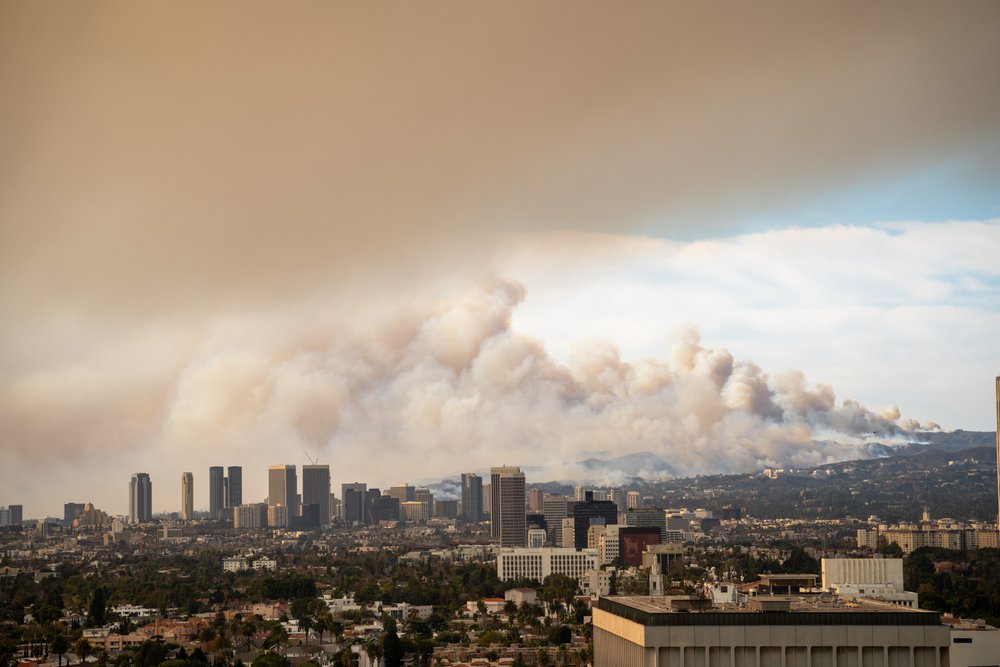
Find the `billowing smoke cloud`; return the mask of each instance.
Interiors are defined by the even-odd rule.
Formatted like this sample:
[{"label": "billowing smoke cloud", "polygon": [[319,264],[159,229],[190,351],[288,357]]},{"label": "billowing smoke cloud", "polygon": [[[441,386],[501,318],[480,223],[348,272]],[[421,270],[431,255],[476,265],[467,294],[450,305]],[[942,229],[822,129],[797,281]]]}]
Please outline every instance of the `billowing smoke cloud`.
[{"label": "billowing smoke cloud", "polygon": [[579,465],[585,457],[650,452],[666,461],[675,474],[746,471],[768,466],[805,466],[857,456],[856,439],[874,433],[891,437],[917,425],[900,425],[898,408],[877,413],[851,400],[838,403],[830,385],[810,386],[798,370],[770,375],[751,362],[736,359],[726,350],[703,347],[694,328],[677,331],[663,357],[625,362],[609,343],[586,346],[564,365],[547,354],[542,343],[513,331],[510,316],[526,294],[519,284],[498,279],[451,300],[412,305],[399,316],[364,327],[365,334],[304,314],[272,335],[247,322],[219,327],[172,370],[134,374],[122,383],[114,366],[85,372],[71,369],[50,374],[33,374],[3,387],[0,417],[8,439],[26,446],[7,452],[22,465],[36,466],[41,458],[73,465],[94,460],[119,461],[140,449],[137,465],[161,470],[168,489],[182,469],[202,470],[210,464],[245,464],[249,498],[263,495],[263,467],[269,463],[303,460],[302,450],[332,465],[336,481],[365,480],[375,484],[439,477],[507,462],[533,468],[536,481],[594,476]]}]

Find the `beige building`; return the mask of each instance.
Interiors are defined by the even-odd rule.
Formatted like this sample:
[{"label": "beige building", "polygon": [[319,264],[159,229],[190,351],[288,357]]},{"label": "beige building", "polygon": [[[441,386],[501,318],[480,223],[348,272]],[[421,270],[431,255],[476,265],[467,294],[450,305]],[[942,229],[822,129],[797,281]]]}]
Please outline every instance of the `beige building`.
[{"label": "beige building", "polygon": [[544,548],[538,549],[516,548],[514,549],[504,549],[497,553],[497,572],[499,580],[532,579],[541,582],[551,574],[562,574],[575,578],[590,570],[599,569],[597,552],[593,550],[579,550],[564,548]]},{"label": "beige building", "polygon": [[818,596],[754,598],[747,607],[728,606],[716,607],[703,600],[695,611],[689,598],[601,597],[593,613],[594,639],[594,664],[603,667],[874,667],[950,667],[950,632],[937,613],[906,609],[864,601],[849,606],[837,599],[820,601]]},{"label": "beige building", "polygon": [[821,558],[822,586],[823,590],[834,592],[842,596],[873,599],[905,607],[919,607],[917,593],[904,590],[903,569],[903,560],[899,558],[877,558]]}]

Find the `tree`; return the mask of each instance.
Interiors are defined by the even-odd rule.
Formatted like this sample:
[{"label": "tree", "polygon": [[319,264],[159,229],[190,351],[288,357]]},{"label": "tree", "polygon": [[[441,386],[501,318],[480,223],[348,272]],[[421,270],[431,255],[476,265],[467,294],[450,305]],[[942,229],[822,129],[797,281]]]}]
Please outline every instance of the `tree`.
[{"label": "tree", "polygon": [[292,615],[298,622],[305,634],[305,642],[308,646],[309,632],[314,625],[314,620],[315,598],[300,598],[293,601],[291,608]]},{"label": "tree", "polygon": [[50,642],[51,651],[57,655],[59,667],[61,667],[62,656],[66,654],[70,647],[69,639],[61,632],[57,632]]},{"label": "tree", "polygon": [[537,653],[536,664],[542,667],[546,667],[551,664],[551,657],[546,649],[540,648]]},{"label": "tree", "polygon": [[333,629],[334,620],[331,613],[326,609],[324,604],[324,609],[319,612],[315,618],[314,623],[314,629],[318,632],[320,644],[323,642],[323,635],[327,632]]},{"label": "tree", "polygon": [[82,637],[74,643],[74,651],[79,658],[81,664],[85,663],[88,656],[92,654],[93,650],[92,646],[88,640]]},{"label": "tree", "polygon": [[263,642],[263,649],[271,649],[282,646],[288,642],[288,633],[282,625],[276,625],[270,632]]},{"label": "tree", "polygon": [[400,667],[404,654],[403,646],[397,633],[396,622],[390,618],[384,622],[384,631],[382,639],[382,648],[385,661],[385,667]]},{"label": "tree", "polygon": [[378,662],[382,657],[384,653],[382,642],[375,638],[370,638],[365,644],[364,649],[373,665],[378,666]]},{"label": "tree", "polygon": [[87,622],[90,627],[101,627],[105,625],[106,621],[107,602],[106,597],[106,592],[103,586],[98,586],[94,592],[92,597],[87,616]]},{"label": "tree", "polygon": [[252,661],[252,667],[291,667],[290,661],[285,657],[277,653],[270,651],[263,651]]},{"label": "tree", "polygon": [[517,607],[516,603],[512,600],[509,599],[505,601],[504,608],[505,613],[508,619],[508,623],[512,624],[515,615],[517,611]]}]

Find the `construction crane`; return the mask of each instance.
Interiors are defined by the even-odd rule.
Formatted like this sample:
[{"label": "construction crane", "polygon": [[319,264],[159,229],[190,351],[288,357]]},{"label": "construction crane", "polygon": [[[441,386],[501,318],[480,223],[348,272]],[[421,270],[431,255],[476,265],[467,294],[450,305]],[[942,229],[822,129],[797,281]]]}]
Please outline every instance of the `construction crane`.
[{"label": "construction crane", "polygon": [[316,465],[318,464],[318,460],[313,459],[305,450],[302,450],[307,459],[309,460],[312,465]]}]

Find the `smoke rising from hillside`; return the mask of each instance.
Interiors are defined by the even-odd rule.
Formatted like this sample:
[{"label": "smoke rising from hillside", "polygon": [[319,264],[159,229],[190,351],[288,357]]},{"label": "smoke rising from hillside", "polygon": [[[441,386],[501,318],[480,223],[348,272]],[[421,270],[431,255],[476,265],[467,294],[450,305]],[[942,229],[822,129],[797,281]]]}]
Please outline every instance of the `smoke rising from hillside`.
[{"label": "smoke rising from hillside", "polygon": [[[583,347],[564,365],[547,354],[542,343],[511,330],[511,315],[526,294],[521,284],[498,279],[448,301],[416,305],[358,336],[340,325],[304,312],[264,335],[256,326],[220,326],[174,368],[146,369],[123,383],[115,366],[94,370],[36,374],[4,388],[2,420],[14,441],[29,445],[12,453],[23,461],[117,459],[143,449],[146,461],[177,462],[178,471],[223,462],[256,466],[300,460],[303,449],[333,466],[335,480],[359,479],[378,484],[451,474],[506,462],[538,468],[539,479],[570,479],[583,473],[577,464],[587,453],[607,457],[648,450],[666,460],[675,474],[746,471],[768,466],[804,466],[858,456],[856,446],[820,442],[830,436],[847,443],[874,432],[886,436],[917,428],[917,423],[902,421],[896,407],[879,413],[850,400],[838,402],[830,385],[810,385],[800,371],[771,374],[724,349],[704,347],[693,327],[675,333],[663,357],[626,361],[610,343]],[[245,477],[252,487],[257,474],[249,470]],[[87,394],[75,391],[81,384],[93,388]]]}]

